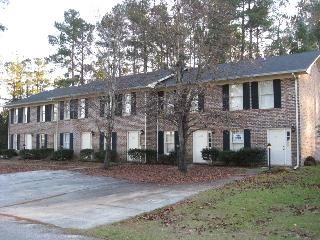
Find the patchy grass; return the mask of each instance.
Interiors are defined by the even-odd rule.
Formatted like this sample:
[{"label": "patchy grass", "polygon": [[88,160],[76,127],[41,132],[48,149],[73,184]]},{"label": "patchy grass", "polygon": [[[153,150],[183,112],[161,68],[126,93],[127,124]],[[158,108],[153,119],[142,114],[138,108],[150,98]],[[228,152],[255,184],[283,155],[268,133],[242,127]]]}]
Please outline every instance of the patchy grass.
[{"label": "patchy grass", "polygon": [[132,219],[115,224],[96,228],[86,231],[85,234],[104,239],[135,239],[139,240],[148,239],[320,239],[320,166],[316,167],[308,167],[294,171],[282,171],[274,173],[266,173],[227,186],[218,190],[209,190],[183,202],[142,215]]}]

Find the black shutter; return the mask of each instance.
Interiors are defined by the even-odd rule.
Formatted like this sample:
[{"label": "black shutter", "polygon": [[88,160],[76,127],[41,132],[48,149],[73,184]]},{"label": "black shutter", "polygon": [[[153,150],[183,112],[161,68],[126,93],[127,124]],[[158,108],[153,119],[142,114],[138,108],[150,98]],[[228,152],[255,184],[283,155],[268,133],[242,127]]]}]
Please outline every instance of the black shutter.
[{"label": "black shutter", "polygon": [[69,146],[70,144],[70,149],[73,149],[73,144],[74,140],[73,137],[73,133],[70,133],[69,137],[70,136],[69,140],[70,138],[70,143]]},{"label": "black shutter", "polygon": [[89,102],[89,101],[86,97],[85,102],[85,118],[88,118]]},{"label": "black shutter", "polygon": [[18,123],[23,123],[23,108],[18,108]]},{"label": "black shutter", "polygon": [[274,81],[273,79],[273,83],[274,99],[274,108],[281,108],[281,83],[280,79],[275,79]]},{"label": "black shutter", "polygon": [[10,136],[10,144],[9,148],[12,149],[13,149],[13,146],[14,136],[12,133]]},{"label": "black shutter", "polygon": [[258,82],[252,82],[251,85],[251,91],[252,105],[252,109],[259,109],[259,101],[258,86]]},{"label": "black shutter", "polygon": [[230,132],[228,130],[224,130],[223,133],[223,150],[226,151],[230,150]]},{"label": "black shutter", "polygon": [[174,134],[174,138],[175,152],[177,153],[179,145],[179,138],[178,131],[175,131]]},{"label": "black shutter", "polygon": [[222,93],[223,109],[224,111],[228,111],[229,109],[229,85],[227,84],[228,85],[223,85],[222,88]]},{"label": "black shutter", "polygon": [[131,94],[131,115],[136,115],[136,94],[137,93],[133,92]]},{"label": "black shutter", "polygon": [[40,108],[42,107],[38,106],[37,107],[37,122],[40,122]]},{"label": "black shutter", "polygon": [[249,129],[244,129],[244,148],[251,148],[251,133]]},{"label": "black shutter", "polygon": [[20,134],[17,134],[17,150],[20,150]]},{"label": "black shutter", "polygon": [[99,141],[99,150],[102,151],[104,150],[104,132],[100,132]]},{"label": "black shutter", "polygon": [[40,135],[38,134],[36,134],[36,149],[39,149],[40,147]]},{"label": "black shutter", "polygon": [[77,119],[78,117],[78,99],[74,99],[70,101],[70,119]]},{"label": "black shutter", "polygon": [[45,122],[47,122],[51,121],[51,117],[53,105],[51,104],[49,105],[45,105]]},{"label": "black shutter", "polygon": [[10,123],[13,124],[14,124],[14,109],[10,109]]},{"label": "black shutter", "polygon": [[122,107],[123,109],[122,102],[122,94],[117,94],[115,97],[116,102],[115,111],[115,115],[118,116],[122,116]]},{"label": "black shutter", "polygon": [[163,131],[159,131],[158,134],[158,154],[164,154],[164,133]]},{"label": "black shutter", "polygon": [[60,143],[59,141],[60,148],[63,148],[64,142],[64,134],[62,133],[60,133]]},{"label": "black shutter", "polygon": [[106,102],[104,97],[101,97],[100,100],[100,117],[105,117],[105,108]]},{"label": "black shutter", "polygon": [[243,83],[243,109],[250,109],[250,87],[249,83]]},{"label": "black shutter", "polygon": [[44,143],[44,148],[47,148],[48,146],[48,134],[43,135],[45,136]]},{"label": "black shutter", "polygon": [[199,112],[204,111],[204,106],[205,102],[204,104],[205,98],[204,93],[200,93],[198,96],[198,110],[201,111]]},{"label": "black shutter", "polygon": [[164,91],[159,91],[158,94],[158,111],[162,111],[164,108]]},{"label": "black shutter", "polygon": [[64,120],[64,101],[60,101],[59,104],[59,115],[60,117],[59,116],[60,120]]},{"label": "black shutter", "polygon": [[111,147],[112,151],[118,152],[117,151],[117,133],[116,132],[112,132],[112,146]]},{"label": "black shutter", "polygon": [[27,109],[27,123],[30,123],[30,112],[31,110],[29,106]]}]

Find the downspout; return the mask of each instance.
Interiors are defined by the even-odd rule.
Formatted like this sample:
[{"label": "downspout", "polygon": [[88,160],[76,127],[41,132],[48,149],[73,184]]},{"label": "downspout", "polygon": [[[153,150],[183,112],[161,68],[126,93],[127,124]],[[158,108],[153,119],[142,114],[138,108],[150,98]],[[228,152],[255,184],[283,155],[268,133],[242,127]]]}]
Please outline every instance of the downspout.
[{"label": "downspout", "polygon": [[294,168],[295,171],[298,167],[299,169],[300,159],[300,130],[299,117],[298,96],[298,79],[294,73],[292,73],[293,76],[295,80],[295,103],[296,123],[296,132],[297,150],[297,157],[296,155],[297,162],[295,167]]},{"label": "downspout", "polygon": [[[147,112],[145,108],[145,123],[144,136],[145,149],[147,149]],[[146,108],[147,102],[147,92],[145,92],[145,106]],[[147,161],[146,157],[146,153],[145,156],[145,162]]]},{"label": "downspout", "polygon": [[7,149],[10,149],[10,132],[11,118],[11,112],[9,108],[8,110],[8,125],[7,140],[8,142]]}]

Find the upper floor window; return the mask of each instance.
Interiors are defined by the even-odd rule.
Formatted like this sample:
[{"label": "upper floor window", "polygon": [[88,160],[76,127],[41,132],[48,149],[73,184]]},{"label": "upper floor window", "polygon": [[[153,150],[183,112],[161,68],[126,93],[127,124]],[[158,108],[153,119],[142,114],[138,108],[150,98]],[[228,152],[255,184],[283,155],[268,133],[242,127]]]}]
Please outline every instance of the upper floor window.
[{"label": "upper floor window", "polygon": [[45,122],[46,118],[46,106],[44,105],[40,107],[41,111],[40,109],[41,113],[41,122]]},{"label": "upper floor window", "polygon": [[265,109],[274,108],[274,96],[273,81],[266,81],[262,82],[259,82],[258,86],[259,100],[259,108],[261,109]]},{"label": "upper floor window", "polygon": [[229,92],[230,90],[229,101],[229,108],[231,111],[235,110],[239,110],[243,109],[243,85],[241,84],[237,84],[233,85],[230,85]]},{"label": "upper floor window", "polygon": [[130,94],[125,94],[125,106],[124,111],[125,115],[130,115],[131,113],[131,103],[132,99],[131,98],[131,94],[129,93]]},{"label": "upper floor window", "polygon": [[80,107],[79,114],[80,112],[79,117],[82,118],[86,118],[87,116],[86,112],[87,106],[86,102],[87,103],[86,99],[80,99]]},{"label": "upper floor window", "polygon": [[23,112],[23,123],[29,123],[30,121],[30,107],[24,107]]},{"label": "upper floor window", "polygon": [[66,101],[65,103],[64,101],[64,119],[66,120],[70,119],[70,101]]},{"label": "upper floor window", "polygon": [[55,103],[53,106],[53,116],[52,120],[55,121],[59,120],[58,119],[58,103]]},{"label": "upper floor window", "polygon": [[19,111],[17,107],[14,112],[14,123],[17,124],[18,123],[18,119]]}]

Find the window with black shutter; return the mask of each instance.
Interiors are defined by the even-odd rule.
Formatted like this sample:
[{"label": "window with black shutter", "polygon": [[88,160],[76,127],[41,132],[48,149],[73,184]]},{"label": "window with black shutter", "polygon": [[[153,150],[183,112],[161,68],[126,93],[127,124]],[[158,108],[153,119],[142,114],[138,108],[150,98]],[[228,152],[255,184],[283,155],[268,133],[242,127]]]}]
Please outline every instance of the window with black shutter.
[{"label": "window with black shutter", "polygon": [[229,109],[229,85],[223,85],[222,88],[222,97],[223,109],[224,111],[228,111]]},{"label": "window with black shutter", "polygon": [[85,100],[85,118],[88,118],[89,110],[89,101],[87,97]]},{"label": "window with black shutter", "polygon": [[251,133],[249,129],[244,129],[244,148],[251,148]]},{"label": "window with black shutter", "polygon": [[59,142],[60,148],[63,148],[64,144],[64,134],[62,133],[60,133],[60,141]]},{"label": "window with black shutter", "polygon": [[74,143],[73,133],[70,133],[70,146],[69,144],[70,147],[68,148],[72,150],[73,148],[73,141]]},{"label": "window with black shutter", "polygon": [[117,94],[116,96],[115,94],[115,99],[116,103],[115,108],[115,115],[118,116],[122,116],[123,105],[122,102],[122,94]]},{"label": "window with black shutter", "polygon": [[100,132],[99,139],[99,150],[102,151],[104,150],[104,132]]},{"label": "window with black shutter", "polygon": [[73,99],[71,100],[70,101],[70,119],[78,119],[78,99]]},{"label": "window with black shutter", "polygon": [[17,134],[17,140],[16,138],[17,143],[16,141],[17,145],[16,149],[19,150],[20,150],[20,134]]},{"label": "window with black shutter", "polygon": [[48,134],[45,134],[44,137],[44,143],[43,147],[46,148],[48,147]]},{"label": "window with black shutter", "polygon": [[45,105],[45,122],[49,122],[53,119],[51,117],[53,106],[52,104],[48,104],[50,105]]},{"label": "window with black shutter", "polygon": [[13,124],[14,124],[14,109],[10,109],[10,123]]},{"label": "window with black shutter", "polygon": [[36,149],[40,149],[40,134],[36,134]]},{"label": "window with black shutter", "polygon": [[136,115],[136,94],[137,93],[133,92],[131,94],[131,115]]},{"label": "window with black shutter", "polygon": [[164,91],[160,91],[156,94],[158,94],[158,111],[163,111],[164,109]]},{"label": "window with black shutter", "polygon": [[164,132],[162,131],[158,131],[158,154],[164,154]]},{"label": "window with black shutter", "polygon": [[243,83],[243,109],[250,109],[250,84],[248,83]]},{"label": "window with black shutter", "polygon": [[274,81],[273,79],[273,83],[274,99],[274,108],[281,108],[281,83],[280,79],[275,79]]},{"label": "window with black shutter", "polygon": [[230,150],[230,132],[228,130],[224,130],[223,133],[223,150],[226,151]]},{"label": "window with black shutter", "polygon": [[23,108],[19,108],[18,111],[18,123],[23,123]]},{"label": "window with black shutter", "polygon": [[258,82],[252,82],[251,85],[251,93],[252,105],[252,109],[259,109],[259,99],[258,86]]},{"label": "window with black shutter", "polygon": [[175,131],[174,134],[174,139],[175,153],[177,154],[179,147],[179,138],[178,131]]},{"label": "window with black shutter", "polygon": [[30,119],[31,114],[30,113],[31,110],[29,106],[27,109],[27,123],[30,123],[31,122]]},{"label": "window with black shutter", "polygon": [[64,101],[60,101],[59,104],[59,118],[60,120],[64,120]]},{"label": "window with black shutter", "polygon": [[10,144],[9,148],[12,149],[13,149],[14,141],[14,136],[12,133],[10,136]]},{"label": "window with black shutter", "polygon": [[40,112],[41,106],[37,106],[37,122],[40,122]]},{"label": "window with black shutter", "polygon": [[200,93],[198,96],[198,110],[201,112],[205,111],[204,110],[205,101],[205,97],[204,93]]},{"label": "window with black shutter", "polygon": [[110,137],[112,137],[111,142],[112,142],[112,146],[111,147],[112,151],[117,152],[117,132],[112,132],[112,136]]}]

